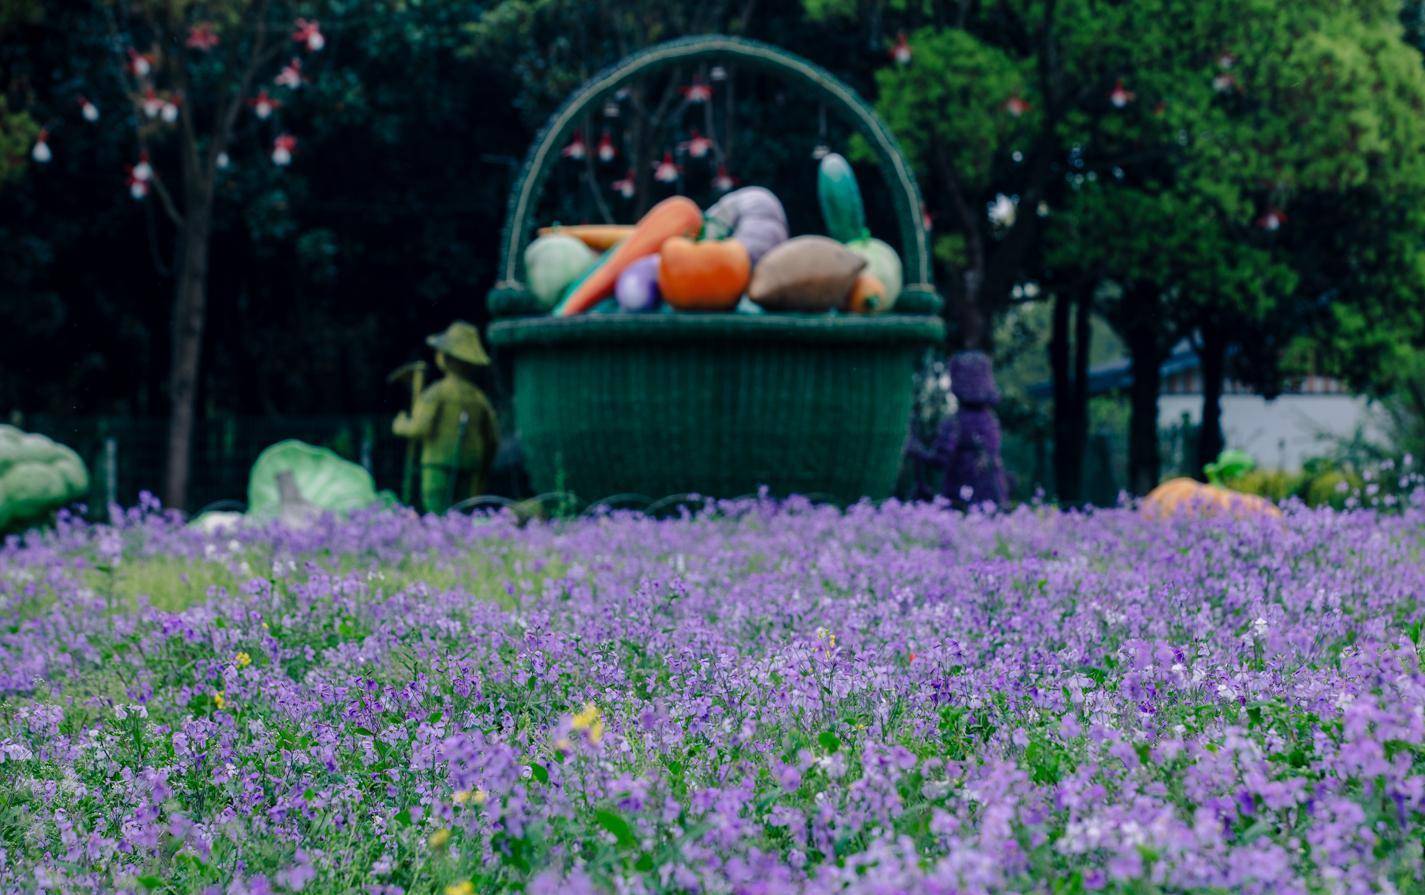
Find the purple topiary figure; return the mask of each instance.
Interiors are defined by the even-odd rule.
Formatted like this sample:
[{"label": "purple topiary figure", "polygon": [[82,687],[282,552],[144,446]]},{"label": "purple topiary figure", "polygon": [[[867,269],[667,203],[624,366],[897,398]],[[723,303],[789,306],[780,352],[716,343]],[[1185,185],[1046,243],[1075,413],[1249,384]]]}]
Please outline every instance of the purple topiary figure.
[{"label": "purple topiary figure", "polygon": [[954,503],[961,505],[989,501],[1002,506],[1008,498],[1008,484],[1001,456],[1001,429],[993,408],[1000,398],[993,376],[991,359],[983,352],[967,351],[954,355],[950,362],[951,390],[958,402],[958,411],[942,424],[933,445],[929,449],[912,440],[909,446],[910,455],[921,462],[946,470],[941,493]]}]

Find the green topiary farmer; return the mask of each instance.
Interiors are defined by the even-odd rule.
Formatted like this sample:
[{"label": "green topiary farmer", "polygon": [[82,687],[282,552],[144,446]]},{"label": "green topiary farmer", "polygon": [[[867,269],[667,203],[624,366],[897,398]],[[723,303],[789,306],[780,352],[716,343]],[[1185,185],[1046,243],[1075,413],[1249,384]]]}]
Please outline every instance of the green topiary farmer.
[{"label": "green topiary farmer", "polygon": [[474,325],[457,320],[443,333],[430,336],[426,342],[436,350],[436,365],[447,375],[430,386],[419,395],[411,412],[399,414],[391,427],[396,435],[421,441],[421,488],[423,508],[428,512],[444,512],[454,503],[481,493],[499,441],[497,417],[487,397],[473,382],[475,368],[491,363]]}]

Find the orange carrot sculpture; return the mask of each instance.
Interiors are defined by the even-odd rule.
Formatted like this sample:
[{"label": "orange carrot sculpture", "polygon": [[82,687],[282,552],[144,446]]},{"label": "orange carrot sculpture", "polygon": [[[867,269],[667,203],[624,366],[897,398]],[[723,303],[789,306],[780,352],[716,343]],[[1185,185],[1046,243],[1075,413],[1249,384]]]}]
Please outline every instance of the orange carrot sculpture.
[{"label": "orange carrot sculpture", "polygon": [[618,276],[634,261],[657,252],[665,241],[676,236],[692,236],[698,233],[702,225],[702,212],[696,203],[686,197],[675,196],[664,200],[653,207],[635,226],[631,234],[610,253],[607,259],[569,293],[555,309],[554,316],[564,317],[583,313],[613,293]]}]

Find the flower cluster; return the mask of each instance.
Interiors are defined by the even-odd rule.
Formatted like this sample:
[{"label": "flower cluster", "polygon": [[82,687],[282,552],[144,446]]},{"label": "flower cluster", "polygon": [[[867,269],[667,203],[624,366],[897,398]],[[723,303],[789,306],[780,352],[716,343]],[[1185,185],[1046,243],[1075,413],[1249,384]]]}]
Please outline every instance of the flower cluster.
[{"label": "flower cluster", "polygon": [[275,525],[204,534],[145,506],[109,527],[63,519],[53,531],[0,547],[0,891],[261,892],[798,893],[1239,891],[1253,893],[1417,891],[1425,872],[1425,673],[1422,669],[1425,502],[1411,498],[1393,512],[1290,509],[1283,519],[1147,519],[1129,509],[1079,514],[1029,506],[1000,515],[961,514],[933,505],[834,508],[752,501],[661,522],[629,513],[523,527],[512,519],[377,512],[290,531]]}]

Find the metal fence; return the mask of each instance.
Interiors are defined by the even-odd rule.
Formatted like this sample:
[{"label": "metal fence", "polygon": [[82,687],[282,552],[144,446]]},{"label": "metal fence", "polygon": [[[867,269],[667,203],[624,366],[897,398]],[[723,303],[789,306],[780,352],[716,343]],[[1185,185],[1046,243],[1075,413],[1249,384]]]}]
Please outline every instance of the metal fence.
[{"label": "metal fence", "polygon": [[[328,448],[370,470],[379,487],[399,491],[406,442],[392,435],[388,416],[224,416],[197,421],[188,510],[195,510],[222,500],[246,500],[248,472],[260,451],[279,440],[294,438]],[[23,428],[46,435],[77,450],[89,466],[91,477],[91,507],[102,508],[112,499],[125,506],[136,504],[141,491],[160,492],[163,479],[167,425],[166,419],[107,416],[89,417],[30,415],[21,422]]]},{"label": "metal fence", "polygon": [[[246,501],[247,477],[252,464],[264,448],[283,439],[295,438],[330,449],[370,470],[378,487],[400,493],[406,441],[391,434],[389,415],[339,416],[222,416],[197,421],[188,509],[194,511],[223,500]],[[167,424],[164,418],[29,415],[19,422],[26,430],[40,432],[77,450],[91,471],[90,507],[100,510],[113,500],[124,506],[135,505],[142,491],[160,492],[163,478]],[[1126,482],[1126,442],[1120,433],[1098,432],[1091,435],[1085,460],[1085,497],[1091,504],[1113,505]],[[1008,432],[1002,449],[1016,499],[1030,499],[1038,492],[1054,496],[1053,447],[1048,441],[1022,438]],[[1164,474],[1183,473],[1191,456],[1194,431],[1164,430],[1162,444]],[[528,497],[518,472],[497,470],[490,490],[506,496]],[[502,445],[501,458],[516,462],[517,452],[507,452]],[[903,476],[907,494],[913,489],[913,475]]]}]

